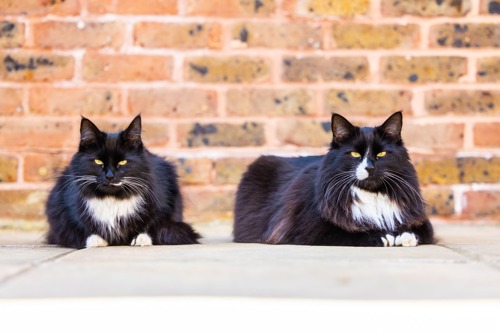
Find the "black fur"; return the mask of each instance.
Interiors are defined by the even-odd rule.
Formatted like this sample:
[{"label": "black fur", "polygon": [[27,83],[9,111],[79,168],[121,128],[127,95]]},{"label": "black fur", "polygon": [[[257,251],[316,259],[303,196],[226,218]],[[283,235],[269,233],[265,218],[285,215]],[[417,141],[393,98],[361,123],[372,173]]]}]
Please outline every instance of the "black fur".
[{"label": "black fur", "polygon": [[[130,245],[134,237],[141,233],[147,233],[155,244],[161,245],[172,244],[195,244],[200,236],[187,224],[183,222],[183,205],[175,168],[172,164],[149,152],[143,145],[141,138],[141,119],[138,115],[126,130],[116,133],[101,132],[89,119],[82,118],[80,131],[81,135],[79,149],[56,183],[49,196],[46,206],[46,212],[50,227],[47,236],[47,243],[76,248],[83,248],[89,236],[95,234],[107,241],[109,245]],[[117,220],[117,228],[110,229],[95,219],[86,207],[87,200],[94,198],[104,199],[113,198],[120,200],[128,199],[134,196],[140,196],[144,202],[137,213]],[[125,160],[127,164],[120,166],[119,162]],[[95,160],[103,161],[101,165],[96,164]],[[112,186],[122,181],[122,186]]]},{"label": "black fur", "polygon": [[[250,165],[238,188],[235,209],[234,242],[253,242],[275,244],[330,245],[337,246],[384,246],[382,238],[388,234],[397,236],[405,232],[414,233],[419,244],[430,244],[434,242],[433,229],[425,213],[425,207],[420,192],[417,177],[401,138],[402,113],[398,112],[389,117],[380,127],[356,127],[340,115],[332,114],[332,130],[333,138],[329,152],[323,156],[288,158],[272,156],[263,156]],[[366,223],[355,220],[350,206],[359,198],[353,196],[351,189],[353,185],[367,192],[385,194],[401,209],[402,221],[392,230],[378,227],[372,223]],[[355,175],[355,171],[361,160],[350,155],[352,151],[368,156],[367,170],[370,174],[367,179],[359,180]],[[386,156],[377,158],[377,153],[386,152]]]}]

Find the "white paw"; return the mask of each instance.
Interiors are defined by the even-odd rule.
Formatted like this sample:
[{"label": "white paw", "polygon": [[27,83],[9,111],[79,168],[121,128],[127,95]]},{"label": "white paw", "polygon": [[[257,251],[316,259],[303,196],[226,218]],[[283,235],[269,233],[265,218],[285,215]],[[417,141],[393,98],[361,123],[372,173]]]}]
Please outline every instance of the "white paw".
[{"label": "white paw", "polygon": [[140,233],[142,234],[138,234],[132,241],[130,245],[133,246],[150,246],[154,244],[152,244],[152,240],[150,237],[147,233]]},{"label": "white paw", "polygon": [[396,237],[396,241],[395,242],[396,246],[410,247],[414,247],[417,246],[418,242],[416,237],[414,233],[405,232],[404,233]]},{"label": "white paw", "polygon": [[89,236],[86,241],[86,248],[99,247],[103,247],[108,246],[108,244],[106,240],[105,240],[101,237],[95,234]]},{"label": "white paw", "polygon": [[384,245],[384,247],[391,247],[395,245],[395,240],[394,236],[391,235],[387,233],[385,237],[381,237],[382,241]]}]

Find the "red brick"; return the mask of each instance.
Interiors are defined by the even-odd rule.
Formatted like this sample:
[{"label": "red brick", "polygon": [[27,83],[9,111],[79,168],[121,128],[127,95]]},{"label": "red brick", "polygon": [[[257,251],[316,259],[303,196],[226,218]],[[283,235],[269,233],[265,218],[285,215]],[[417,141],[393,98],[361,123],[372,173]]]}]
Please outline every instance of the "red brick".
[{"label": "red brick", "polygon": [[80,10],[79,0],[53,0],[49,1],[45,0],[4,0],[0,2],[0,13],[7,15],[48,15],[50,14],[63,16],[72,15],[78,15]]},{"label": "red brick", "polygon": [[474,146],[479,147],[500,148],[500,122],[492,122],[490,123],[476,123],[474,126]]},{"label": "red brick", "polygon": [[24,157],[24,180],[30,182],[36,182],[55,181],[55,180],[69,163],[71,155],[56,153],[58,154],[30,154]]},{"label": "red brick", "polygon": [[0,131],[2,134],[0,137],[0,146],[6,148],[35,148],[39,149],[46,148],[76,148],[77,142],[73,134],[74,124],[62,120],[58,121],[43,119],[8,118],[0,123]]},{"label": "red brick", "polygon": [[21,47],[24,43],[24,24],[15,22],[5,21],[0,21],[0,48],[16,48]]},{"label": "red brick", "polygon": [[174,15],[178,13],[177,0],[148,0],[144,1],[130,0],[87,0],[89,13],[104,14],[109,13],[139,15]]},{"label": "red brick", "polygon": [[21,89],[9,88],[0,88],[0,116],[9,116],[22,113],[23,111],[22,101],[23,97],[23,93]]},{"label": "red brick", "polygon": [[308,56],[306,57],[285,57],[283,60],[283,69],[282,80],[290,82],[310,82],[333,81],[363,81],[368,78],[369,70],[368,60],[364,57],[318,57]]},{"label": "red brick", "polygon": [[402,135],[407,147],[412,147],[439,150],[455,150],[463,148],[464,138],[464,124],[444,123],[438,123],[421,125],[419,124],[406,123],[403,128]]},{"label": "red brick", "polygon": [[[309,0],[298,2],[295,9],[298,15],[319,16],[321,17],[330,16],[351,17],[361,15],[368,15],[370,8],[370,0],[338,0],[334,1],[326,0]],[[289,4],[287,8],[291,8]]]},{"label": "red brick", "polygon": [[82,115],[86,116],[101,115],[111,115],[119,112],[120,93],[113,89],[84,87],[72,88],[38,87],[31,89],[29,93],[30,113],[42,115]]},{"label": "red brick", "polygon": [[208,184],[212,183],[213,162],[210,158],[200,158],[190,159],[180,158],[174,161],[177,167],[177,171],[180,179],[181,185],[195,185]]},{"label": "red brick", "polygon": [[221,38],[222,29],[220,24],[216,23],[191,23],[185,24],[169,23],[147,22],[142,22],[135,25],[134,36],[135,44],[148,48],[177,48],[181,49],[208,48],[219,49],[222,43]]},{"label": "red brick", "polygon": [[312,91],[308,90],[292,90],[248,89],[230,89],[227,94],[227,112],[229,116],[300,116],[311,115],[317,113],[318,109],[314,102],[314,95]]},{"label": "red brick", "polygon": [[472,91],[468,90],[464,91],[458,90],[433,90],[425,93],[425,107],[428,112],[434,115],[450,114],[459,115],[496,115],[500,114],[500,91],[482,91],[478,90]]},{"label": "red brick", "polygon": [[63,56],[41,53],[0,53],[0,59],[3,59],[3,66],[0,66],[0,80],[11,81],[28,81],[49,82],[72,79],[74,75],[74,59],[70,56]]},{"label": "red brick", "polygon": [[106,47],[119,48],[123,43],[125,30],[125,26],[121,23],[113,22],[86,22],[82,21],[77,23],[73,22],[49,21],[33,24],[34,45],[43,48],[68,49],[79,48],[94,49]]},{"label": "red brick", "polygon": [[45,203],[47,198],[48,192],[44,190],[0,190],[0,217],[5,218],[26,219],[35,220],[44,219]]},{"label": "red brick", "polygon": [[390,116],[394,111],[403,110],[407,114],[411,113],[411,104],[412,92],[403,90],[342,90],[334,89],[326,92],[325,97],[325,108],[327,114],[334,113],[338,113],[346,115]]},{"label": "red brick", "polygon": [[258,22],[260,23],[247,22],[235,25],[232,29],[232,45],[237,48],[249,47],[251,48],[258,47],[273,48],[296,49],[318,49],[322,48],[322,38],[321,25],[317,23],[315,24],[296,22],[276,23]]},{"label": "red brick", "polygon": [[500,82],[500,57],[490,57],[486,58],[478,59],[477,64],[478,69],[477,70],[477,82],[491,82],[493,83]]},{"label": "red brick", "polygon": [[17,158],[12,156],[0,155],[0,183],[9,182],[16,182],[17,180],[17,172],[19,163]]},{"label": "red brick", "polygon": [[83,62],[83,76],[86,81],[99,82],[139,81],[151,81],[170,80],[172,75],[173,67],[173,61],[171,57],[143,55],[108,55],[91,53],[85,56]]},{"label": "red brick", "polygon": [[217,112],[217,96],[214,90],[191,89],[187,88],[183,89],[136,89],[129,91],[129,106],[130,110],[133,114],[137,114],[141,113],[146,116],[183,117],[191,117],[216,116]]},{"label": "red brick", "polygon": [[182,190],[185,208],[185,212],[184,216],[186,221],[193,222],[204,222],[216,220],[233,220],[233,215],[234,199],[236,191],[234,188],[229,188],[225,187],[219,188],[215,187],[210,189],[206,188],[202,188],[185,186]]},{"label": "red brick", "polygon": [[492,219],[500,220],[500,191],[471,191],[464,194],[464,198],[463,217],[471,218]]},{"label": "red brick", "polygon": [[396,0],[382,0],[381,6],[383,15],[390,16],[414,15],[427,17],[432,16],[464,16],[470,9],[470,0],[447,0],[439,1],[417,0],[404,1]]},{"label": "red brick", "polygon": [[209,1],[203,0],[187,0],[186,3],[187,14],[197,16],[233,17],[269,17],[275,12],[276,6],[275,0],[261,0],[257,1],[245,0],[213,0]]},{"label": "red brick", "polygon": [[392,49],[399,48],[406,49],[417,48],[419,40],[419,30],[417,25],[413,25],[379,24],[375,25],[371,24],[362,24],[344,22],[333,25],[333,40],[336,48],[359,49]]},{"label": "red brick", "polygon": [[289,120],[291,121],[283,121],[278,124],[277,136],[281,145],[288,145],[312,147],[326,147],[330,144],[332,137],[330,121],[322,121],[324,122],[313,120],[295,121]]},{"label": "red brick", "polygon": [[248,122],[236,124],[220,123],[214,123],[202,124],[198,123],[192,124],[181,124],[178,128],[179,141],[183,147],[230,147],[253,146],[262,146],[265,142],[265,138],[264,127],[262,123]]},{"label": "red brick", "polygon": [[465,48],[498,47],[500,46],[500,24],[448,24],[436,25],[430,28],[430,45],[433,47],[446,47]]}]

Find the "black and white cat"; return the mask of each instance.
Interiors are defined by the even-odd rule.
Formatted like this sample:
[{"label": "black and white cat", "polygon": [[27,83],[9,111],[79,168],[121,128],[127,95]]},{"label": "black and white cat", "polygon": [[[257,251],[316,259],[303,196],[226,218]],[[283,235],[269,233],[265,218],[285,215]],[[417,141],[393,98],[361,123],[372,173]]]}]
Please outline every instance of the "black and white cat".
[{"label": "black and white cat", "polygon": [[251,164],[243,176],[237,192],[235,209],[234,242],[255,242],[273,244],[329,245],[336,246],[411,246],[434,243],[433,229],[425,213],[425,205],[420,192],[416,173],[401,138],[402,112],[396,112],[379,127],[356,127],[339,114],[333,114],[331,125],[333,138],[329,152],[323,156],[288,158],[264,155]]},{"label": "black and white cat", "polygon": [[188,224],[183,222],[183,205],[175,167],[160,157],[151,153],[144,147],[141,137],[141,117],[137,116],[125,130],[117,133],[106,133],[101,131],[88,119],[82,117],[80,131],[81,135],[78,152],[74,155],[69,165],[58,179],[48,198],[46,209],[49,225],[46,242],[72,248],[97,247],[111,245],[129,245],[136,246],[178,244],[195,244],[200,236]]}]

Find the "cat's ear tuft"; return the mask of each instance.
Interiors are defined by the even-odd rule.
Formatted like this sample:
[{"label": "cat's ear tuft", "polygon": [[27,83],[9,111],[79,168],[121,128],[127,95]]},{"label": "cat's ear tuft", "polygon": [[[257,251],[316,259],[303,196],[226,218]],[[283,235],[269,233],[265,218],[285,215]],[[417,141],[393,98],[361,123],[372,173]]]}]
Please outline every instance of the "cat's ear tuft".
[{"label": "cat's ear tuft", "polygon": [[141,116],[139,115],[138,114],[130,124],[126,130],[124,130],[122,134],[124,139],[127,143],[137,147],[142,147],[142,143],[141,134],[142,131]]},{"label": "cat's ear tuft", "polygon": [[401,139],[402,123],[403,116],[401,111],[397,111],[399,112],[396,112],[387,119],[379,128],[383,135],[387,136],[394,139],[399,140]]},{"label": "cat's ear tuft", "polygon": [[331,124],[333,137],[333,141],[336,143],[340,143],[344,141],[353,135],[355,131],[355,126],[352,125],[347,119],[342,116],[338,114],[332,114]]},{"label": "cat's ear tuft", "polygon": [[80,148],[85,148],[97,145],[102,138],[103,134],[88,118],[82,117],[80,128]]}]

